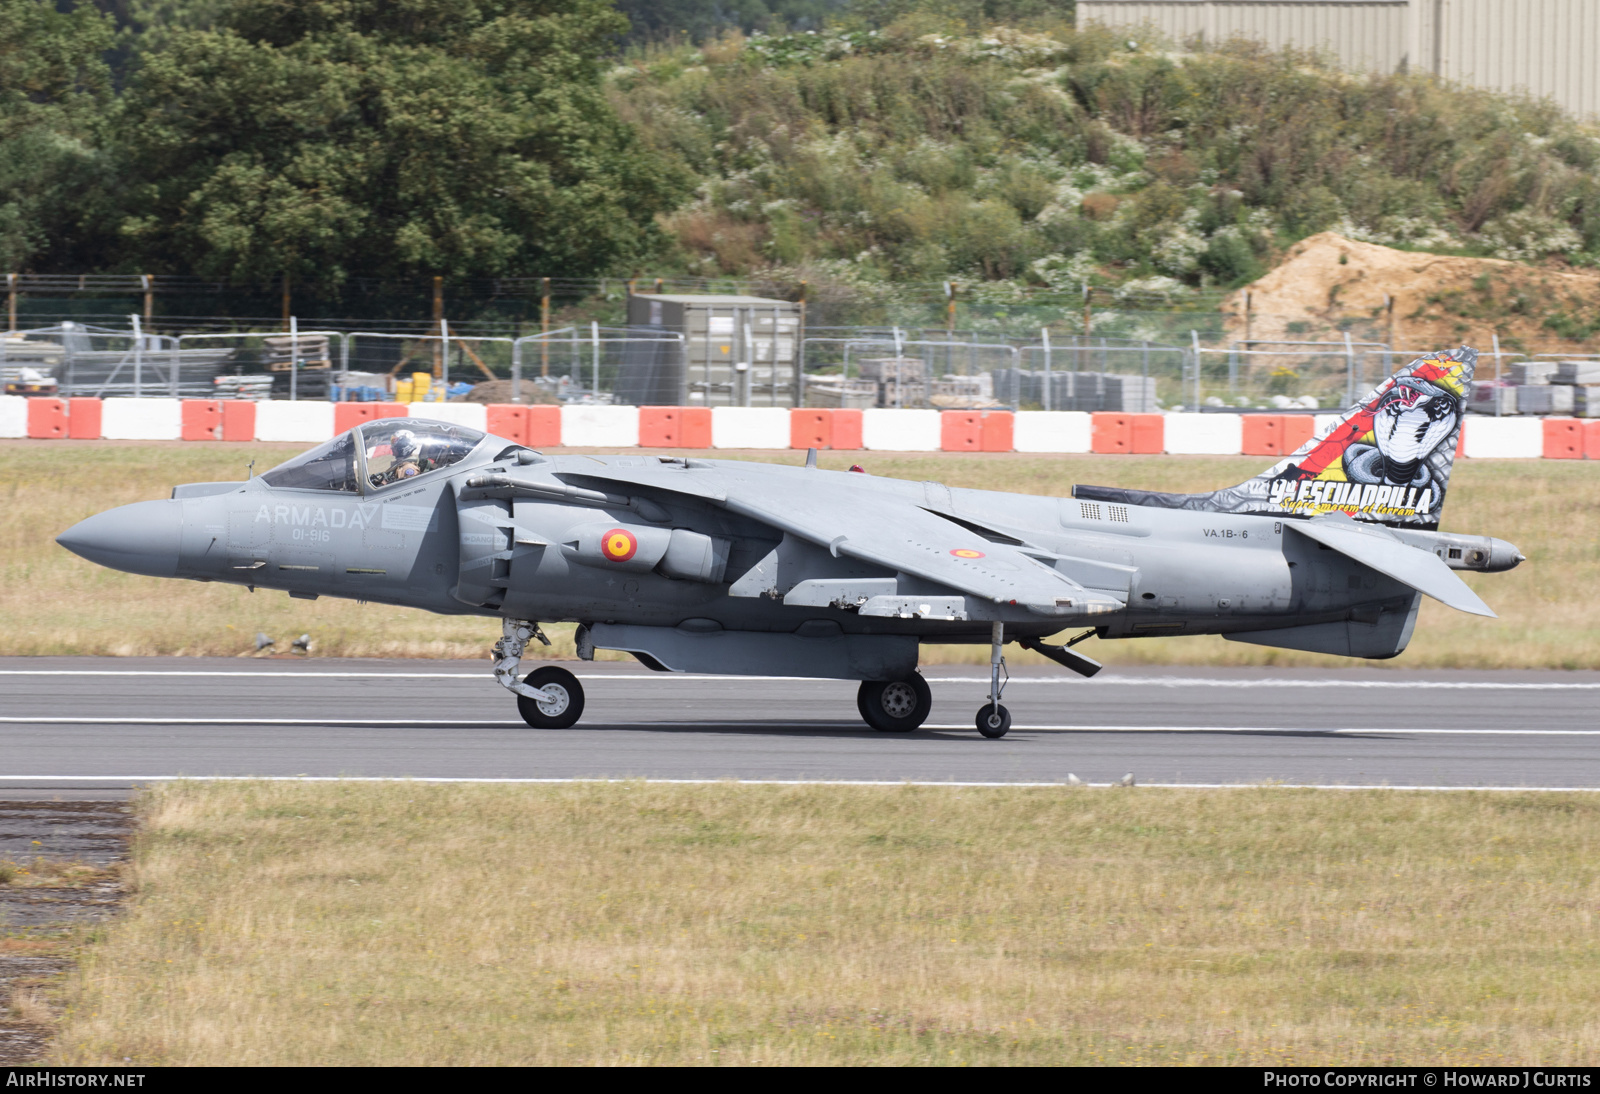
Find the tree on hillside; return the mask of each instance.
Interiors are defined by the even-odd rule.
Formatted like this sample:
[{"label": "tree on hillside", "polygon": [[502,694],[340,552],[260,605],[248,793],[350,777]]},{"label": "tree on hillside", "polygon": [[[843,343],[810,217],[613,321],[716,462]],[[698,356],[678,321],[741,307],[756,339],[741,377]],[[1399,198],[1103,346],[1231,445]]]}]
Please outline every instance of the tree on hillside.
[{"label": "tree on hillside", "polygon": [[818,30],[829,17],[843,11],[849,0],[616,0],[616,7],[630,22],[628,37],[631,41],[657,41],[686,37],[693,42],[702,42],[725,30],[768,31],[780,26],[790,30]]},{"label": "tree on hillside", "polygon": [[996,24],[1018,25],[1037,20],[1057,20],[1064,24],[1071,23],[1075,16],[1076,0],[849,0],[848,15],[869,25],[882,27],[908,17],[929,16],[977,30]]},{"label": "tree on hillside", "polygon": [[92,132],[108,86],[107,71],[99,56],[112,42],[111,22],[90,8],[63,13],[47,0],[0,0],[0,264],[7,270],[27,269],[53,252],[69,254],[82,238],[87,211],[94,203],[84,199],[100,169]]},{"label": "tree on hillside", "polygon": [[654,216],[677,201],[684,176],[639,145],[607,104],[600,87],[601,55],[624,24],[605,0],[227,0],[211,28],[169,28],[164,48],[143,54],[124,99],[122,170],[132,180],[120,229],[141,265],[259,283],[287,274],[298,284],[329,291],[351,274],[481,276],[552,271],[577,276],[603,271],[649,250],[655,242]]}]

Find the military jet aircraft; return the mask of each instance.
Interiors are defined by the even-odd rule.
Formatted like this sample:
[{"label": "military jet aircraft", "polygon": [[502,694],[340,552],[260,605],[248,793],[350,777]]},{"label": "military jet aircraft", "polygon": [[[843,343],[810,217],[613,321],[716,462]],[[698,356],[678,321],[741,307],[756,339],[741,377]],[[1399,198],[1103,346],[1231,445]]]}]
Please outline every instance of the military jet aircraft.
[{"label": "military jet aircraft", "polygon": [[[575,622],[578,657],[589,661],[597,649],[628,652],[654,671],[857,679],[860,716],[879,731],[914,731],[930,715],[931,692],[916,668],[921,641],[990,646],[990,693],[974,722],[985,738],[1006,734],[1003,645],[1009,640],[1089,677],[1101,666],[1071,647],[1083,640],[1220,633],[1229,640],[1361,658],[1392,658],[1407,647],[1423,594],[1479,616],[1495,614],[1451,571],[1507,571],[1524,557],[1505,540],[1437,531],[1476,355],[1467,348],[1419,358],[1382,383],[1328,432],[1249,481],[1217,492],[1185,496],[1079,485],[1068,499],[966,489],[816,468],[814,450],[803,468],[697,457],[549,455],[461,426],[414,418],[373,420],[248,481],[180,485],[168,499],[131,504],[82,520],[57,541],[90,561],[128,572],[285,590],[294,598],[336,596],[502,620],[492,671],[532,727],[571,727],[585,707],[581,682],[558,664],[521,674],[521,655],[549,621]],[[1070,627],[1081,631],[1064,645],[1044,641]]]}]

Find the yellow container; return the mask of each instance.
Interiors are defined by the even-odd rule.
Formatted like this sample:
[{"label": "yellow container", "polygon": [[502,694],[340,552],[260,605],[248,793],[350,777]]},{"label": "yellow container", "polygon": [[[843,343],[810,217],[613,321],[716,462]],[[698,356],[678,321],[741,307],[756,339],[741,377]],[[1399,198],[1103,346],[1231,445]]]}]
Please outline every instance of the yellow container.
[{"label": "yellow container", "polygon": [[411,403],[413,396],[413,383],[409,380],[396,380],[395,385],[395,401],[399,403]]},{"label": "yellow container", "polygon": [[430,391],[432,377],[430,372],[413,372],[412,380],[413,401],[427,401]]}]

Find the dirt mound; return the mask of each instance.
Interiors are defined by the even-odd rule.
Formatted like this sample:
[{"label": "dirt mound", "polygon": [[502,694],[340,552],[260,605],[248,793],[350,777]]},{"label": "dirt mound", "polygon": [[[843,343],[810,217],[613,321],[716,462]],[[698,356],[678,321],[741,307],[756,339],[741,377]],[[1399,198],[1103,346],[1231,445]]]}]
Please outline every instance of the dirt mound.
[{"label": "dirt mound", "polygon": [[1294,245],[1283,262],[1264,277],[1229,296],[1225,302],[1230,336],[1237,338],[1301,340],[1340,339],[1347,330],[1353,339],[1383,342],[1405,349],[1431,349],[1467,343],[1486,351],[1497,334],[1502,348],[1525,353],[1593,352],[1600,343],[1600,272],[1524,265],[1504,260],[1456,257],[1398,250],[1323,232]]},{"label": "dirt mound", "polygon": [[[488,404],[508,404],[514,401],[511,396],[512,383],[509,379],[477,382],[468,393],[451,400]],[[554,404],[560,401],[551,390],[534,383],[531,379],[525,377],[520,388],[520,399],[515,401],[525,404]]]}]

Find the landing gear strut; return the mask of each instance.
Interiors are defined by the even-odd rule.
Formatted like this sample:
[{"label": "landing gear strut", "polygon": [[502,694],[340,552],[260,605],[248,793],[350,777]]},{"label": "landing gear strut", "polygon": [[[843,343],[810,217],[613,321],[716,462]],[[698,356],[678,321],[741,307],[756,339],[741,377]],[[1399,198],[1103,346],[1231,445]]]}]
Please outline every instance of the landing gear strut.
[{"label": "landing gear strut", "polygon": [[505,619],[502,626],[502,637],[491,650],[495,658],[494,675],[497,681],[516,695],[519,712],[528,724],[536,728],[569,728],[577,722],[582,713],[585,700],[581,684],[571,672],[557,666],[544,666],[532,672],[521,682],[517,677],[521,656],[529,640],[536,638],[547,646],[551,644],[536,622]]},{"label": "landing gear strut", "polygon": [[932,703],[931,690],[919,673],[912,672],[907,678],[891,681],[865,681],[859,686],[857,699],[858,709],[864,721],[877,730],[887,732],[905,732],[914,730],[921,726],[930,713]]},{"label": "landing gear strut", "polygon": [[1011,716],[1008,710],[999,703],[1003,689],[1002,674],[1005,669],[1003,653],[1004,635],[1004,626],[1002,622],[994,621],[991,630],[991,675],[990,702],[978,710],[976,718],[976,729],[986,738],[997,739],[1005,736],[1011,725]]}]

